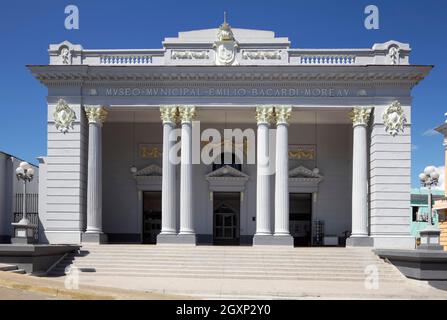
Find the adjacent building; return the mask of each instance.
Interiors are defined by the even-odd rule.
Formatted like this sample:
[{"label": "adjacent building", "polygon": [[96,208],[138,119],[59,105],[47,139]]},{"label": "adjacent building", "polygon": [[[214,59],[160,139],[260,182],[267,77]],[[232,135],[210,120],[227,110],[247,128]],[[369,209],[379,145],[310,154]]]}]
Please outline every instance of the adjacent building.
[{"label": "adjacent building", "polygon": [[[414,248],[415,240],[411,232],[411,130],[412,90],[429,72],[432,66],[410,64],[410,45],[394,41],[374,44],[371,48],[353,49],[294,49],[287,37],[279,37],[270,31],[231,28],[225,21],[219,28],[182,32],[176,37],[165,38],[160,49],[87,49],[67,41],[49,46],[49,65],[30,65],[29,69],[36,79],[48,88],[47,105],[48,149],[40,164],[40,217],[43,229],[42,241],[54,243],[104,242],[257,245],[319,245],[323,236],[331,243],[382,248]],[[210,152],[219,148],[223,153]]]},{"label": "adjacent building", "polygon": [[[19,221],[22,213],[23,185],[23,181],[19,181],[16,177],[15,172],[16,169],[23,160],[6,153],[0,151],[0,243],[10,243],[10,239],[15,234],[11,223]],[[38,213],[39,173],[37,165],[30,164],[35,170],[34,178],[27,186],[27,212],[32,222],[38,225]]]}]

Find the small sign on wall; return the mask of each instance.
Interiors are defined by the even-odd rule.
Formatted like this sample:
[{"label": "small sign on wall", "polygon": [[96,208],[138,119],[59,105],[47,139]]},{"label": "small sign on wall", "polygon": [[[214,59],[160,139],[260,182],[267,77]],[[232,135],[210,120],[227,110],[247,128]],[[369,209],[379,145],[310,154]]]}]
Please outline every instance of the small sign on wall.
[{"label": "small sign on wall", "polygon": [[138,150],[139,157],[142,159],[157,159],[162,157],[162,145],[158,144],[140,144]]}]

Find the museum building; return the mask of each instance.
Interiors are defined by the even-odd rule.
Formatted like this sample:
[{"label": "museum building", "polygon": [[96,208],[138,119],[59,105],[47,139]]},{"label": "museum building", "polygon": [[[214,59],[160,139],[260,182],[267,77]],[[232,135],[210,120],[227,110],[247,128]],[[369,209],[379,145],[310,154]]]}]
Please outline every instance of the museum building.
[{"label": "museum building", "polygon": [[[274,32],[233,28],[225,21],[219,28],[180,32],[177,37],[165,38],[160,49],[87,49],[67,41],[49,46],[49,65],[29,65],[32,75],[48,88],[47,155],[40,158],[39,213],[41,224],[40,241],[55,244],[72,244],[84,242],[182,244],[318,246],[323,245],[369,246],[379,248],[415,248],[415,240],[410,231],[412,213],[410,204],[411,178],[411,89],[428,74],[432,66],[410,65],[410,46],[396,41],[375,44],[366,49],[294,49],[287,37],[276,37]],[[210,145],[223,147],[211,162],[203,162],[200,155]],[[244,135],[242,140],[225,136],[229,129]],[[204,131],[222,134],[222,140],[208,139]],[[178,156],[179,162],[171,161],[171,150]],[[250,162],[250,151],[254,146],[255,160]]]}]

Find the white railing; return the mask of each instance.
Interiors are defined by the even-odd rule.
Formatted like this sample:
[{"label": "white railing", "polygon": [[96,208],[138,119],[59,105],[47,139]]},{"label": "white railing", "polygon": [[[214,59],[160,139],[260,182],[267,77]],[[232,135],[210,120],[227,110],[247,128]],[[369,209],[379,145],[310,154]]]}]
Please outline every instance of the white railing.
[{"label": "white railing", "polygon": [[152,57],[148,55],[104,55],[100,57],[100,64],[103,65],[146,65],[151,64],[152,60]]},{"label": "white railing", "polygon": [[356,57],[353,55],[305,55],[301,56],[301,64],[306,65],[352,65],[356,63]]}]

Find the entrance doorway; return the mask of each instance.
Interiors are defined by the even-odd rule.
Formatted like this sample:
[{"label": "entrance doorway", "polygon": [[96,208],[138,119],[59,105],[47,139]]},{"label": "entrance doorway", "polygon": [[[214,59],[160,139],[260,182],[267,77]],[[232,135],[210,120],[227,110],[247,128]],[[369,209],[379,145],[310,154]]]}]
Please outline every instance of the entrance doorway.
[{"label": "entrance doorway", "polygon": [[213,195],[213,235],[213,243],[216,245],[239,245],[240,241],[240,193],[220,192],[214,192]]},{"label": "entrance doorway", "polygon": [[143,192],[143,222],[142,239],[142,243],[147,244],[155,244],[157,235],[161,232],[161,192],[157,191],[153,192]]},{"label": "entrance doorway", "polygon": [[294,246],[311,246],[312,228],[312,194],[292,193],[290,195],[290,232],[294,239]]}]

